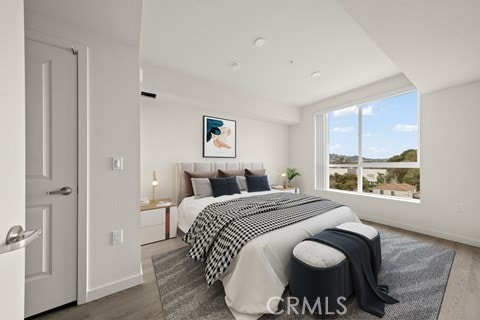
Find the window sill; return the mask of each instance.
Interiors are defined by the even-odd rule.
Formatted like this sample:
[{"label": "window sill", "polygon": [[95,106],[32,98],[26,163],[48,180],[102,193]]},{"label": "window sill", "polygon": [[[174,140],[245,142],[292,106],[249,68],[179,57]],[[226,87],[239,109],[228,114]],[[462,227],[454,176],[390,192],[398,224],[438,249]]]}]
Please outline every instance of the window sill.
[{"label": "window sill", "polygon": [[369,193],[359,193],[350,191],[346,191],[333,189],[316,189],[316,191],[328,192],[347,195],[370,198],[386,200],[391,201],[407,202],[408,203],[419,204],[421,203],[421,199],[406,198],[381,195]]}]

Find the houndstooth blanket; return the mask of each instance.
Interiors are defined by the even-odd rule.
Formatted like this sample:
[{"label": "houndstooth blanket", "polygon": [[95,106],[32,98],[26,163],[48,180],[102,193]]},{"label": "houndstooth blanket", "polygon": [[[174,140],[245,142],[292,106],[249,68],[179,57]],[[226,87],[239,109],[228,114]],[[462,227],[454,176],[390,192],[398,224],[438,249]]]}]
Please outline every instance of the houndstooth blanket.
[{"label": "houndstooth blanket", "polygon": [[194,260],[207,261],[205,270],[208,287],[218,280],[245,244],[252,239],[263,234],[327,212],[342,205],[323,198],[282,192],[235,199],[211,204],[202,210],[182,240],[192,245],[188,255]]}]

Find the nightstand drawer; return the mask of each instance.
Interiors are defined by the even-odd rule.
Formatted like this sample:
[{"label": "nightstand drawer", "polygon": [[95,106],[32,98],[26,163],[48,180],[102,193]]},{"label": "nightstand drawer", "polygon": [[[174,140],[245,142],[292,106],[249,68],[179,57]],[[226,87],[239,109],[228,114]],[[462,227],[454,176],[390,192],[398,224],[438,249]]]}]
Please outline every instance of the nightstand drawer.
[{"label": "nightstand drawer", "polygon": [[176,203],[170,199],[160,199],[162,200],[152,201],[148,204],[142,205],[140,213],[141,237],[141,245],[176,237],[177,229],[177,210]]},{"label": "nightstand drawer", "polygon": [[166,209],[164,208],[161,208],[157,209],[145,211],[142,211],[141,216],[141,227],[147,227],[161,224],[165,224],[165,217]]},{"label": "nightstand drawer", "polygon": [[165,224],[158,224],[160,225],[156,225],[142,228],[141,231],[141,245],[162,240],[166,239],[165,238],[165,233],[166,229]]}]

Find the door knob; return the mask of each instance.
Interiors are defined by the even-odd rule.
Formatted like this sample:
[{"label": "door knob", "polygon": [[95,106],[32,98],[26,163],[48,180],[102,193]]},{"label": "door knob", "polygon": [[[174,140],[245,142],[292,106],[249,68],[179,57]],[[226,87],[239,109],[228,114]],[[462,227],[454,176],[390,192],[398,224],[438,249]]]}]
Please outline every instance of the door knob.
[{"label": "door knob", "polygon": [[72,189],[69,187],[64,187],[59,190],[51,191],[47,192],[48,195],[70,195],[72,193]]},{"label": "door knob", "polygon": [[0,245],[0,254],[10,252],[24,247],[28,245],[40,237],[41,233],[41,230],[29,231],[24,231],[22,226],[18,225],[12,227],[7,234],[5,245]]}]

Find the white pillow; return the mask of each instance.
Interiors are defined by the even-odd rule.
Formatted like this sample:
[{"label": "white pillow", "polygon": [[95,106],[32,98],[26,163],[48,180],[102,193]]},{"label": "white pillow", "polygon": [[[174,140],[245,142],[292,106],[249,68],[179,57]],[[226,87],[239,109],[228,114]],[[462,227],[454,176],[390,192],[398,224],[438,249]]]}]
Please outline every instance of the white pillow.
[{"label": "white pillow", "polygon": [[210,178],[191,178],[192,186],[195,198],[202,198],[206,197],[213,196],[211,185],[209,179]]},{"label": "white pillow", "polygon": [[247,190],[247,184],[245,176],[236,176],[238,185],[239,185],[239,189],[242,190],[240,191]]}]

